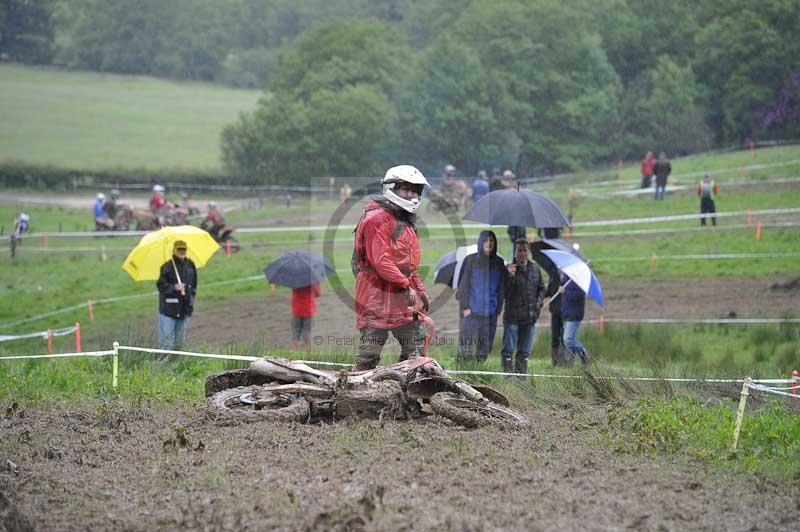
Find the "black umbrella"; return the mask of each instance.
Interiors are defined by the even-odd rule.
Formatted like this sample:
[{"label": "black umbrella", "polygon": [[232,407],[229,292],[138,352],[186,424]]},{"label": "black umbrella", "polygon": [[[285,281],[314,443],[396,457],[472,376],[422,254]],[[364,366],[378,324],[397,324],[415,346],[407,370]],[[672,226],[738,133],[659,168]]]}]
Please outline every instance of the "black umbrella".
[{"label": "black umbrella", "polygon": [[300,249],[285,252],[263,270],[270,283],[293,288],[299,288],[318,284],[334,271],[330,264],[325,258],[305,250]]},{"label": "black umbrella", "polygon": [[559,206],[553,200],[541,194],[527,190],[511,189],[504,189],[490,192],[473,205],[465,215],[463,219],[487,223],[491,225],[502,225],[541,228],[557,228],[569,226],[569,222]]},{"label": "black umbrella", "polygon": [[530,244],[531,254],[531,259],[536,262],[547,271],[549,276],[557,275],[558,269],[549,257],[542,252],[542,250],[555,250],[564,251],[572,254],[579,258],[584,262],[588,262],[586,258],[571,244],[565,241],[558,239],[545,239],[538,240]]}]

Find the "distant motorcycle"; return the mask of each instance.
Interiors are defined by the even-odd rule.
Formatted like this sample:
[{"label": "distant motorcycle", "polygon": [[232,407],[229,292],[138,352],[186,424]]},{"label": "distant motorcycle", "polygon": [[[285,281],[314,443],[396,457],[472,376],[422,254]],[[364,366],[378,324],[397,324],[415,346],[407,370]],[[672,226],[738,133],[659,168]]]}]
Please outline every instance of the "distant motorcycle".
[{"label": "distant motorcycle", "polygon": [[109,224],[104,224],[96,220],[95,225],[95,231],[128,231],[135,218],[134,212],[132,208],[126,204],[115,204],[113,207],[107,208],[108,216],[109,220],[113,223]]},{"label": "distant motorcycle", "polygon": [[221,227],[215,226],[205,221],[200,224],[201,228],[208,232],[217,243],[224,248],[230,247],[230,251],[233,253],[238,252],[241,248],[238,239],[231,234],[235,231],[235,228],[228,225],[224,225]]}]

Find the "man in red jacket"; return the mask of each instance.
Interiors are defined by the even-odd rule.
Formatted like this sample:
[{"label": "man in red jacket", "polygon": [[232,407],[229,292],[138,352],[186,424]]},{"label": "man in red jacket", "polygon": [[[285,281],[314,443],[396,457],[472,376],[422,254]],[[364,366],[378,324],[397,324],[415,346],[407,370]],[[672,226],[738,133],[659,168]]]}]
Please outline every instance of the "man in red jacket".
[{"label": "man in red jacket", "polygon": [[377,367],[390,330],[401,345],[400,361],[406,359],[417,351],[419,340],[419,318],[412,310],[417,298],[422,302],[423,310],[427,312],[429,303],[425,287],[418,273],[420,254],[415,212],[420,205],[422,190],[429,183],[419,170],[409,164],[389,168],[381,182],[383,193],[368,204],[355,230],[355,246],[352,265],[356,278],[355,308],[357,316],[357,327],[361,333],[355,367],[356,372]]}]

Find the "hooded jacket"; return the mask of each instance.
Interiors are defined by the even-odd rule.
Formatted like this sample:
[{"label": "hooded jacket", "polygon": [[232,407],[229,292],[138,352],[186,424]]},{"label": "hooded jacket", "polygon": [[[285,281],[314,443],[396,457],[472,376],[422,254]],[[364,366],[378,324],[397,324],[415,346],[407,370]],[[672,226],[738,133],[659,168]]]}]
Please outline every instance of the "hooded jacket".
[{"label": "hooded jacket", "polygon": [[507,275],[504,262],[497,254],[497,245],[491,255],[486,255],[483,251],[483,242],[491,235],[497,244],[496,235],[492,231],[483,230],[478,237],[478,253],[466,256],[459,280],[457,295],[460,311],[468,309],[477,316],[488,317],[500,315],[502,309]]},{"label": "hooded jacket", "polygon": [[372,327],[382,329],[391,329],[412,322],[414,317],[408,306],[405,290],[412,287],[419,295],[427,293],[425,287],[418,273],[420,251],[414,216],[398,208],[382,198],[376,198],[368,205],[355,231],[355,243],[352,266],[356,277],[356,287],[355,308],[357,316],[357,328]]},{"label": "hooded jacket", "polygon": [[[188,258],[182,260],[173,255],[173,259],[164,263],[161,268],[157,286],[159,293],[159,313],[174,319],[184,319],[192,315],[197,286],[197,270],[192,260]],[[175,269],[177,266],[181,281],[186,285],[184,296],[175,290],[178,279]]]}]

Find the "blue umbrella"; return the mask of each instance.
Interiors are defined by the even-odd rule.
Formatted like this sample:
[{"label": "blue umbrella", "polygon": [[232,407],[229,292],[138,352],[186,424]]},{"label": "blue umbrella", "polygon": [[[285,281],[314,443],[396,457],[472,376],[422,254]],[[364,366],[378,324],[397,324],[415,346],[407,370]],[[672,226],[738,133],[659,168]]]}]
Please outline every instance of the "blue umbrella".
[{"label": "blue umbrella", "polygon": [[577,248],[577,244],[571,244],[565,241],[558,239],[541,239],[530,244],[531,256],[532,260],[537,263],[548,272],[548,275],[557,275],[557,267],[547,256],[542,253],[543,250],[558,250],[567,252],[576,256],[588,264],[588,261],[580,253]]},{"label": "blue umbrella", "polygon": [[264,269],[264,273],[270,283],[293,288],[299,288],[314,285],[320,283],[330,274],[335,271],[326,259],[318,255],[303,249],[286,251]]},{"label": "blue umbrella", "polygon": [[496,190],[486,195],[476,202],[464,216],[464,219],[482,222],[492,225],[503,225],[542,228],[559,228],[569,226],[569,222],[560,207],[551,199],[541,194],[527,190],[518,189],[510,189]]},{"label": "blue umbrella", "polygon": [[[462,246],[442,256],[436,264],[434,278],[434,283],[444,284],[449,286],[454,290],[458,288],[461,270],[466,257],[472,254],[476,254],[478,251],[477,243],[472,245]],[[498,253],[497,256],[503,259],[502,255]]]},{"label": "blue umbrella", "polygon": [[462,246],[442,256],[437,263],[435,270],[434,283],[438,283],[447,285],[454,289],[458,288],[458,281],[461,267],[465,258],[470,254],[477,252],[477,244],[466,246]]},{"label": "blue umbrella", "polygon": [[542,250],[541,252],[551,259],[550,260],[582,290],[596,301],[600,307],[604,309],[604,300],[602,290],[599,281],[588,265],[588,264],[572,253],[558,250]]}]

